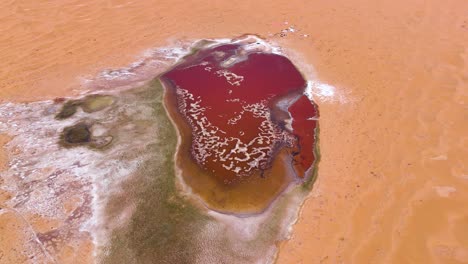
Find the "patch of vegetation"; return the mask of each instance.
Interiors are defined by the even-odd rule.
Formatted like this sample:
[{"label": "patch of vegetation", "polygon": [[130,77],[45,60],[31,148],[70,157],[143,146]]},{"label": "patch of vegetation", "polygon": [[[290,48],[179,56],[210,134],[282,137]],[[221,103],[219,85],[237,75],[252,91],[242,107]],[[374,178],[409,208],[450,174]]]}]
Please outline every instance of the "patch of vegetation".
[{"label": "patch of vegetation", "polygon": [[[193,263],[199,246],[197,235],[209,219],[192,204],[180,195],[176,187],[176,180],[173,157],[176,149],[177,135],[163,107],[163,90],[158,81],[154,81],[149,87],[132,92],[140,103],[151,105],[154,115],[150,117],[158,126],[155,143],[146,146],[145,152],[152,153],[153,157],[142,164],[138,170],[136,179],[128,183],[127,188],[133,192],[136,202],[136,209],[132,216],[129,225],[114,231],[108,255],[104,257],[103,263]],[[122,100],[126,100],[124,94]]]},{"label": "patch of vegetation", "polygon": [[80,103],[79,100],[69,100],[64,104],[59,112],[55,117],[57,119],[65,119],[70,117],[74,115],[76,112]]},{"label": "patch of vegetation", "polygon": [[82,99],[82,103],[80,105],[85,112],[90,113],[102,110],[108,107],[113,104],[115,100],[114,97],[109,95],[93,94],[94,95],[89,95]]},{"label": "patch of vegetation", "polygon": [[100,94],[92,94],[85,97],[81,99],[73,100],[69,100],[64,103],[60,111],[56,114],[55,118],[59,120],[66,119],[74,115],[77,111],[80,106],[84,112],[90,113],[100,111],[110,106],[115,102],[115,98],[113,96]]}]

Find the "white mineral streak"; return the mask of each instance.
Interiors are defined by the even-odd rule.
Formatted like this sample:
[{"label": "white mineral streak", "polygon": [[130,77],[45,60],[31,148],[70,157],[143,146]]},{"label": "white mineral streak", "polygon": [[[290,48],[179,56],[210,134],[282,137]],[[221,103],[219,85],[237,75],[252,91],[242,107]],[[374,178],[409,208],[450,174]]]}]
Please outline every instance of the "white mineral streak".
[{"label": "white mineral streak", "polygon": [[243,115],[248,114],[258,119],[262,120],[259,128],[258,135],[248,142],[244,142],[241,138],[233,137],[225,137],[226,132],[211,123],[205,115],[206,108],[200,106],[201,101],[200,97],[195,98],[188,90],[177,87],[176,92],[178,96],[178,106],[182,113],[187,119],[192,128],[194,137],[192,143],[192,154],[198,163],[204,165],[209,160],[213,161],[230,162],[222,165],[226,170],[230,170],[239,173],[248,173],[256,169],[261,169],[266,166],[270,156],[276,143],[281,142],[288,142],[290,145],[295,139],[288,133],[284,131],[276,125],[270,119],[270,112],[265,101],[253,104],[249,104],[242,102],[243,111],[237,116],[228,120],[228,124],[235,125],[237,121],[241,119]]}]

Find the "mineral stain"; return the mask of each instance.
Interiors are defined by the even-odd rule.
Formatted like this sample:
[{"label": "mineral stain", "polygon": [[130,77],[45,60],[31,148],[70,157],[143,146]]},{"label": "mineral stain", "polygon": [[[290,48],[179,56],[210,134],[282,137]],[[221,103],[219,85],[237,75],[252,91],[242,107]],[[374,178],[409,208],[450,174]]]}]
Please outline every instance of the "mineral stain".
[{"label": "mineral stain", "polygon": [[178,153],[178,163],[185,181],[195,193],[199,195],[208,207],[215,210],[233,213],[256,213],[264,210],[273,199],[293,181],[306,179],[314,162],[315,135],[318,115],[317,106],[304,95],[306,81],[288,58],[277,54],[247,49],[243,44],[223,44],[201,48],[188,56],[180,63],[160,77],[166,88],[166,106],[181,135],[182,140]]}]

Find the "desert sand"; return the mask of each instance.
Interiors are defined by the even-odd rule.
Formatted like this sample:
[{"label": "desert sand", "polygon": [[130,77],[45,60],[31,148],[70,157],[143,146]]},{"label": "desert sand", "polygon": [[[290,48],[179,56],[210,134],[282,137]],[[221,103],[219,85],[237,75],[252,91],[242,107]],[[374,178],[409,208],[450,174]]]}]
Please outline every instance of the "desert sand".
[{"label": "desert sand", "polygon": [[[228,2],[208,1],[164,3],[153,1],[65,1],[61,3],[11,0],[0,2],[0,102],[34,101],[78,94],[84,88],[83,80],[98,73],[105,68],[118,68],[132,63],[147,49],[167,45],[181,39],[234,37],[246,33],[257,34],[279,44],[302,61],[301,70],[309,66],[311,77],[331,85],[316,101],[320,109],[320,145],[321,157],[317,182],[305,203],[289,240],[281,243],[277,263],[468,263],[468,195],[466,102],[468,87],[468,3],[462,0],[440,1],[284,1]],[[0,258],[7,263],[21,263],[34,256],[41,261],[49,260],[41,247],[34,240],[34,232],[58,223],[32,216],[22,216],[7,208],[0,211]],[[91,243],[82,242],[77,253],[64,247],[56,258],[64,263],[77,256],[85,262],[91,261]],[[0,152],[0,171],[8,165],[8,153]],[[14,194],[0,193],[0,207]],[[8,141],[8,137],[0,136],[0,146]]]}]

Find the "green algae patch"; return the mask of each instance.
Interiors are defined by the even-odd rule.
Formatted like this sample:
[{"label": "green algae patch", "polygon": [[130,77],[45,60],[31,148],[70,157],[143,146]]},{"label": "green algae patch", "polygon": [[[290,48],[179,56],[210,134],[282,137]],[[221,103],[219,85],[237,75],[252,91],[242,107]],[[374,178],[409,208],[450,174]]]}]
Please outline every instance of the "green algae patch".
[{"label": "green algae patch", "polygon": [[77,111],[80,106],[85,113],[91,113],[103,110],[114,104],[116,99],[114,96],[101,94],[92,94],[84,97],[84,98],[73,100],[69,100],[65,102],[62,106],[60,110],[55,117],[58,120],[66,119],[72,117]]},{"label": "green algae patch", "polygon": [[114,97],[109,95],[93,94],[94,95],[89,95],[82,99],[82,101],[81,106],[84,112],[90,113],[103,110],[104,109],[110,106],[115,102],[115,98]]},{"label": "green algae patch", "polygon": [[70,100],[66,102],[65,102],[58,114],[54,117],[59,120],[68,118],[72,116],[76,113],[77,110],[79,105],[80,105],[80,101],[78,100]]}]

